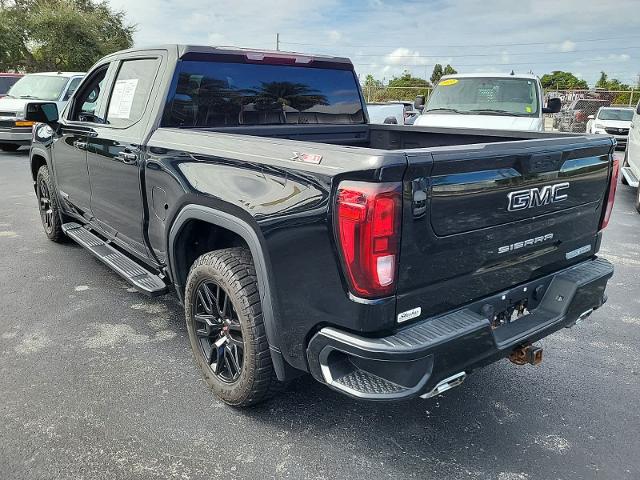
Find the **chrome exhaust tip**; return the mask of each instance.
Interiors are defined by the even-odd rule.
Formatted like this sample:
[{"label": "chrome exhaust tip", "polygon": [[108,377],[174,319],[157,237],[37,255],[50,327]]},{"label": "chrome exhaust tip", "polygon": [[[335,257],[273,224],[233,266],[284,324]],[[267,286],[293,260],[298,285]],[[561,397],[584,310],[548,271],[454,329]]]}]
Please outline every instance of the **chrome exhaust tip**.
[{"label": "chrome exhaust tip", "polygon": [[465,379],[467,375],[466,372],[462,371],[443,380],[436,385],[431,391],[419,396],[424,399],[433,397],[445,392],[449,390],[462,384]]}]

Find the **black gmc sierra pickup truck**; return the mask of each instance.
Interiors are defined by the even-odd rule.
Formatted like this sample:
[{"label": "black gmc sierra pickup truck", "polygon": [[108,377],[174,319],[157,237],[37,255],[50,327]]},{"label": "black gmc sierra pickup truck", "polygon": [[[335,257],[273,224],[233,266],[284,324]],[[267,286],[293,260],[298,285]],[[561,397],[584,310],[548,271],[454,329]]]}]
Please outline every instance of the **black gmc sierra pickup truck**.
[{"label": "black gmc sierra pickup truck", "polygon": [[210,386],[223,401],[238,406],[254,404],[277,392],[285,382],[305,372],[334,389],[359,399],[386,400],[433,396],[461,383],[471,370],[506,357],[519,364],[540,362],[542,351],[531,344],[561,328],[575,325],[604,303],[606,283],[614,271],[610,263],[596,256],[613,204],[617,175],[613,139],[596,135],[442,129],[370,124],[357,78],[349,59],[251,50],[174,45],[151,49],[122,51],[102,59],[90,71],[62,113],[51,103],[29,103],[26,118],[37,122],[29,158],[45,234],[56,243],[69,236],[147,295],[159,295],[174,289],[185,308],[186,324],[195,358]]}]

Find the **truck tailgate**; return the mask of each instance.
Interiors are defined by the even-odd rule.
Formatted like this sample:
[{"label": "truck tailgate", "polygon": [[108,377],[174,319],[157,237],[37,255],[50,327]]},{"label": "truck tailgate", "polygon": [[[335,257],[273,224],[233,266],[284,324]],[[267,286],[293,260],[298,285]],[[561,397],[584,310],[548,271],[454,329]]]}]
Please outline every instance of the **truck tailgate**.
[{"label": "truck tailgate", "polygon": [[526,140],[409,152],[403,209],[402,239],[399,266],[397,311],[401,319],[426,316],[450,310],[486,296],[556,271],[593,256],[599,245],[599,227],[610,174],[613,145],[608,138],[569,137],[552,140]]}]

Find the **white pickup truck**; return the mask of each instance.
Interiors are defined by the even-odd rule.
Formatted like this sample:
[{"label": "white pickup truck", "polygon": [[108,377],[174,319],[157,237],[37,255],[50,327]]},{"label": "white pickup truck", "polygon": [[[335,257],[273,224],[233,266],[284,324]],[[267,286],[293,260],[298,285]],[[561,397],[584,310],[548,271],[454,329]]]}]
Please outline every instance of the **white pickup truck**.
[{"label": "white pickup truck", "polygon": [[416,120],[414,125],[420,126],[456,128],[484,128],[494,130],[544,131],[544,122],[543,113],[556,113],[560,111],[561,104],[559,99],[550,99],[546,108],[542,104],[542,89],[538,77],[531,74],[516,75],[512,74],[478,73],[474,74],[460,74],[443,76],[433,91],[423,112]]},{"label": "white pickup truck", "polygon": [[622,175],[622,183],[636,189],[636,200],[635,205],[638,212],[640,213],[640,103],[638,103],[635,109],[629,131],[628,140],[623,162]]}]

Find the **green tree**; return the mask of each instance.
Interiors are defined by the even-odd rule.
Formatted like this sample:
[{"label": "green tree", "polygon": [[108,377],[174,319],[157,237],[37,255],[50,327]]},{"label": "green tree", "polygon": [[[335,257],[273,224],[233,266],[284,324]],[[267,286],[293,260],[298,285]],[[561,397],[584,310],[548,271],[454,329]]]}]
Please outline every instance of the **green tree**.
[{"label": "green tree", "polygon": [[597,88],[601,88],[605,89],[607,88],[608,80],[608,75],[603,71],[601,71],[601,75],[598,81],[596,82],[595,87]]},{"label": "green tree", "polygon": [[448,63],[444,69],[444,75],[451,75],[459,73],[449,64]]},{"label": "green tree", "polygon": [[609,79],[607,74],[603,71],[601,71],[601,75],[598,81],[595,85],[596,88],[601,88],[606,90],[623,91],[629,90],[630,86],[621,82],[617,78]]},{"label": "green tree", "polygon": [[431,82],[433,85],[437,84],[442,76],[443,76],[444,72],[443,68],[441,64],[435,64],[432,74],[430,78]]},{"label": "green tree", "polygon": [[405,70],[401,76],[395,77],[388,82],[388,88],[385,95],[385,100],[412,100],[418,95],[427,95],[431,85],[429,81],[422,78],[412,76],[410,72]]},{"label": "green tree", "polygon": [[100,58],[115,51],[131,47],[133,43],[132,36],[136,27],[126,24],[125,13],[111,10],[107,1],[83,0],[0,0],[0,70],[32,71],[53,70],[85,71]]},{"label": "green tree", "polygon": [[377,88],[381,88],[383,87],[383,83],[379,80],[374,78],[372,74],[368,74],[365,79],[364,86],[367,87]]},{"label": "green tree", "polygon": [[586,81],[579,79],[573,74],[569,72],[559,71],[554,71],[550,74],[546,74],[542,76],[541,81],[542,87],[546,89],[548,88],[567,89],[588,89],[588,85]]},{"label": "green tree", "polygon": [[395,77],[389,81],[388,87],[430,87],[431,85],[427,80],[417,77],[413,77],[409,71],[405,70],[401,76]]}]

